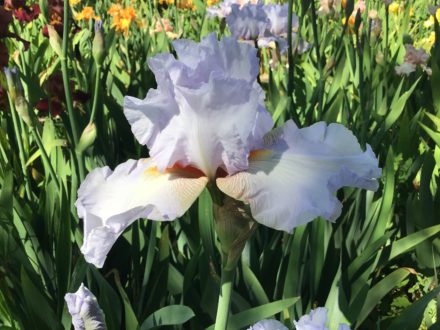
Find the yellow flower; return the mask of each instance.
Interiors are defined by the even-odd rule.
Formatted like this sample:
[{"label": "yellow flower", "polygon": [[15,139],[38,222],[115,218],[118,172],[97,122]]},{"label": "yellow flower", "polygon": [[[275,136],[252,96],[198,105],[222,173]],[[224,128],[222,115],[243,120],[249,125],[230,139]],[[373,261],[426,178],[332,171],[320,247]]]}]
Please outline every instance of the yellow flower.
[{"label": "yellow flower", "polygon": [[207,0],[206,3],[208,7],[209,7],[218,3],[220,0]]},{"label": "yellow flower", "polygon": [[101,19],[97,16],[95,16],[93,7],[87,6],[85,7],[84,7],[82,11],[76,15],[75,19],[78,20],[88,20],[92,19],[99,20]]},{"label": "yellow flower", "polygon": [[429,37],[427,38],[427,42],[430,48],[432,47],[435,42],[435,32],[431,32]]},{"label": "yellow flower", "polygon": [[425,28],[429,28],[433,26],[434,24],[434,17],[432,16],[430,16],[429,19],[424,22],[423,25]]},{"label": "yellow flower", "polygon": [[69,0],[70,7],[71,6],[75,6],[81,2],[80,0]]},{"label": "yellow flower", "polygon": [[[351,27],[353,27],[355,23],[355,16],[351,15],[350,17],[349,15],[348,24]],[[342,23],[344,26],[346,22],[346,18],[344,16],[342,19]]]},{"label": "yellow flower", "polygon": [[[424,25],[425,28],[429,28],[433,26],[434,24],[434,17],[435,16],[431,15],[428,20],[425,21],[423,25]],[[440,21],[440,8],[438,8],[435,14],[437,21]]]},{"label": "yellow flower", "polygon": [[389,8],[389,12],[395,14],[399,13],[403,11],[403,5],[398,3],[394,1],[394,2],[391,3],[388,8]]}]

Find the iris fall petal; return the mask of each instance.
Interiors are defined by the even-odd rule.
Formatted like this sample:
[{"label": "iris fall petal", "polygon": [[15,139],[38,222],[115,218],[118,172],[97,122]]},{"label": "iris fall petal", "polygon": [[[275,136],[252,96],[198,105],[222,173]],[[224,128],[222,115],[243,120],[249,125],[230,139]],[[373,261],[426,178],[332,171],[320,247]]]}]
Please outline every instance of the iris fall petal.
[{"label": "iris fall petal", "polygon": [[332,221],[340,215],[341,205],[334,193],[343,186],[348,186],[376,190],[378,186],[377,179],[381,173],[376,157],[368,144],[366,152],[362,151],[359,144],[353,134],[340,124],[327,124],[323,122],[318,123],[306,128],[298,129],[292,121],[288,121],[283,128],[269,134],[266,138],[266,149],[255,152],[251,155],[249,162],[249,169],[231,176],[217,179],[217,186],[226,194],[234,198],[250,204],[252,215],[256,221],[273,228],[290,232],[296,227],[310,221],[319,216]]},{"label": "iris fall petal", "polygon": [[138,161],[130,160],[120,165],[113,171],[106,167],[96,169],[89,173],[79,190],[76,205],[78,212],[78,216],[84,220],[84,242],[81,250],[87,261],[98,267],[102,267],[108,252],[122,232],[135,220],[141,218],[148,218],[154,220],[172,220],[183,215],[203,190],[207,182],[207,178],[202,176],[198,172],[185,170],[178,168],[167,169],[164,173],[159,172],[156,166],[148,159]]}]

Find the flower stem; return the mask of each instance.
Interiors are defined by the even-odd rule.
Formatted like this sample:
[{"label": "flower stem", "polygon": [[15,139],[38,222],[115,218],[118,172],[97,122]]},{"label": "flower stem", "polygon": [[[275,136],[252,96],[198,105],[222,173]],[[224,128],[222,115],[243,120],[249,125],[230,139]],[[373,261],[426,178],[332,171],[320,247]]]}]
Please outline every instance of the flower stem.
[{"label": "flower stem", "polygon": [[[78,122],[73,107],[73,103],[72,96],[70,88],[70,84],[68,70],[68,50],[69,28],[70,24],[69,17],[69,10],[70,10],[68,1],[64,1],[63,33],[62,46],[62,55],[60,59],[61,63],[61,67],[63,80],[63,84],[65,93],[66,105],[68,111],[68,115],[72,133],[72,139],[71,143],[74,150],[78,144],[79,140],[79,135]],[[83,180],[85,175],[85,169],[84,158],[82,153],[76,153],[77,157],[76,158],[80,178]]]},{"label": "flower stem", "polygon": [[219,296],[215,326],[214,330],[226,330],[227,326],[232,289],[233,285],[233,281],[235,273],[235,269],[231,270],[228,270],[224,267],[222,267],[221,280],[220,292]]},{"label": "flower stem", "polygon": [[95,80],[94,93],[92,108],[92,110],[90,118],[89,123],[93,123],[95,119],[97,106],[98,102],[99,91],[99,87],[101,71],[101,67],[99,64],[96,68]]},{"label": "flower stem", "polygon": [[34,138],[41,152],[41,154],[43,161],[48,169],[49,169],[49,173],[52,179],[57,187],[57,189],[60,189],[60,184],[58,180],[57,176],[51,162],[42,142],[42,140],[39,132],[34,128],[36,127],[31,127],[30,131]]},{"label": "flower stem", "polygon": [[64,7],[63,30],[62,51],[62,55],[60,59],[62,72],[64,91],[65,90],[66,105],[70,122],[73,140],[73,146],[76,147],[79,139],[79,135],[75,113],[73,110],[73,104],[69,81],[67,60],[68,62],[68,39],[69,29],[68,31],[69,23],[69,2],[64,0]]},{"label": "flower stem", "polygon": [[32,200],[32,194],[30,184],[30,175],[26,165],[26,160],[23,143],[22,136],[20,130],[19,123],[18,125],[19,119],[16,113],[15,106],[10,95],[8,95],[9,104],[12,117],[15,134],[17,141],[19,152],[20,163],[24,177],[26,195],[29,200]]}]

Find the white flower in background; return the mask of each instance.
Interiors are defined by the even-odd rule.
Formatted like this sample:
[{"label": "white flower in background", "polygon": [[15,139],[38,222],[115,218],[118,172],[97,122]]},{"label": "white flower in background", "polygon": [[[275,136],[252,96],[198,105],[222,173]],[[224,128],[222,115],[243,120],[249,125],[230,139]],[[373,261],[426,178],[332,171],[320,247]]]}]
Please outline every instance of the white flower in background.
[{"label": "white flower in background", "polygon": [[[298,330],[329,330],[326,326],[327,320],[327,309],[323,307],[318,307],[317,309],[311,310],[309,314],[302,316],[298,321],[294,321],[295,329]],[[340,324],[337,330],[350,330],[349,326],[345,324]]]},{"label": "white flower in background", "polygon": [[225,19],[232,34],[236,39],[255,40],[264,34],[266,30],[270,29],[271,24],[262,4],[256,5],[246,5],[241,8],[237,5],[232,5],[230,15]]},{"label": "white flower in background", "polygon": [[[233,5],[230,13],[226,20],[232,35],[239,40],[255,42],[256,40],[258,48],[275,48],[277,44],[280,51],[282,54],[288,49],[287,39],[288,33],[288,5],[273,4],[263,5],[262,3],[254,4],[249,3],[243,6]],[[294,45],[298,44],[296,51],[301,54],[309,49],[310,45],[306,42],[300,40],[296,43],[299,20],[297,16],[292,13],[292,39]]]},{"label": "white flower in background", "polygon": [[327,15],[332,14],[338,11],[341,7],[341,0],[320,0],[320,6],[318,9],[318,15]]},{"label": "white flower in background", "polygon": [[226,18],[231,12],[231,7],[234,5],[238,5],[241,9],[244,5],[249,4],[257,4],[264,3],[260,0],[224,0],[224,1],[218,4],[219,5],[212,6],[207,8],[207,12],[208,16],[212,18],[213,17]]},{"label": "white flower in background", "polygon": [[395,67],[395,70],[398,75],[408,75],[416,70],[417,66],[420,66],[429,76],[431,73],[431,69],[427,65],[428,59],[429,61],[429,56],[426,51],[420,48],[416,49],[413,45],[409,44],[405,44],[406,53],[404,58],[404,62],[400,65]]},{"label": "white flower in background", "polygon": [[249,330],[287,330],[289,329],[280,322],[276,320],[270,319],[266,319],[268,320],[264,320],[260,321],[252,326],[247,329]]},{"label": "white flower in background", "polygon": [[65,296],[65,300],[67,304],[68,310],[72,317],[72,323],[75,330],[104,330],[106,329],[104,317],[103,313],[95,297],[82,283],[76,293],[67,293]]},{"label": "white flower in background", "polygon": [[130,160],[117,166],[113,172],[108,167],[98,168],[89,173],[79,190],[76,204],[79,217],[84,219],[84,242],[81,250],[87,261],[99,267],[103,265],[108,252],[117,239],[132,222],[140,218],[162,221],[173,220],[183,215],[208,184],[216,185],[224,194],[250,205],[252,216],[257,222],[279,230],[289,231],[320,216],[333,222],[340,214],[342,206],[334,194],[342,186],[359,187],[374,190],[378,187],[377,179],[381,174],[377,160],[369,145],[364,152],[353,134],[343,125],[320,122],[301,130],[290,120],[284,126],[269,132],[274,123],[264,105],[264,92],[258,84],[259,64],[255,48],[230,37],[218,41],[215,35],[211,34],[199,43],[187,40],[178,40],[173,43],[178,59],[170,54],[160,54],[148,60],[157,82],[157,89],[150,89],[144,100],[126,96],[124,102],[124,112],[138,141],[149,148],[150,159]]}]

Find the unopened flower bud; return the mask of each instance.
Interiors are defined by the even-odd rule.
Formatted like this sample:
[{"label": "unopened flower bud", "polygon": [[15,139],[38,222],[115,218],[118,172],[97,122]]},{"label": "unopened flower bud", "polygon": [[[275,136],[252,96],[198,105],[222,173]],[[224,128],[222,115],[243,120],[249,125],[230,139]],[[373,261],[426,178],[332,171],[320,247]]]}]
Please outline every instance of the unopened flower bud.
[{"label": "unopened flower bud", "polygon": [[33,127],[34,125],[29,108],[28,102],[26,100],[20,93],[16,98],[15,101],[15,108],[20,117],[28,126]]},{"label": "unopened flower bud", "polygon": [[77,147],[77,151],[81,153],[88,149],[91,145],[92,146],[97,136],[96,125],[92,122],[87,125],[82,133]]},{"label": "unopened flower bud", "polygon": [[381,65],[384,64],[384,54],[380,51],[379,50],[376,54],[375,59],[377,64]]},{"label": "unopened flower bud", "polygon": [[60,37],[58,33],[53,26],[49,24],[47,26],[49,37],[49,41],[51,46],[54,51],[58,56],[62,57],[62,51],[61,44],[62,42]]},{"label": "unopened flower bud", "polygon": [[243,203],[221,193],[222,204],[219,204],[214,201],[213,207],[215,223],[215,229],[221,244],[223,267],[228,270],[234,269],[240,257],[246,243],[256,229],[257,224],[253,219],[249,211]]},{"label": "unopened flower bud", "polygon": [[17,96],[17,91],[13,75],[15,74],[15,69],[10,69],[6,67],[4,68],[4,72],[6,79],[8,92],[10,97],[12,100],[14,102]]},{"label": "unopened flower bud", "polygon": [[95,35],[93,41],[93,46],[92,51],[93,57],[97,66],[101,65],[104,59],[105,51],[105,46],[104,37],[102,31],[102,21],[96,21],[95,24]]}]

